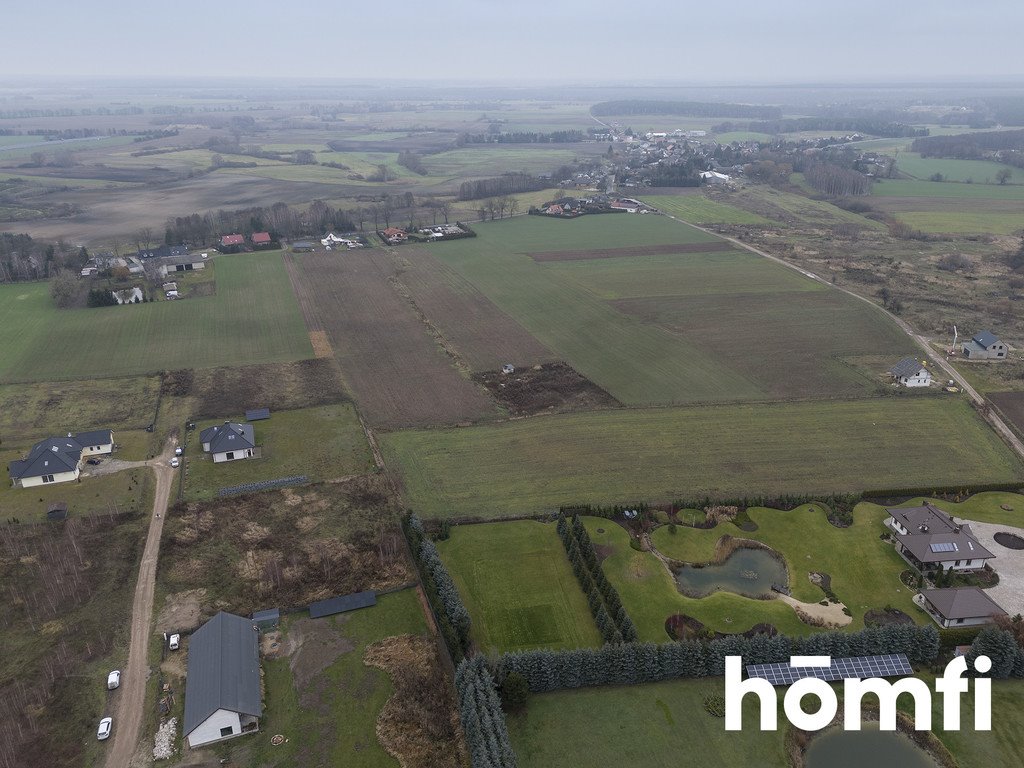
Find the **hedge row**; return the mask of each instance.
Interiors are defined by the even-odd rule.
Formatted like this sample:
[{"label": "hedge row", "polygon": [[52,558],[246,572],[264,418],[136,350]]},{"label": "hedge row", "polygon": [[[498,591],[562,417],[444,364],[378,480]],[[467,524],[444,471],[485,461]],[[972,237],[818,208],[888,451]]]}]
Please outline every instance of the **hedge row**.
[{"label": "hedge row", "polygon": [[460,717],[470,756],[472,768],[516,768],[516,758],[510,742],[503,710],[491,675],[481,655],[461,662],[456,671],[455,682],[459,698]]},{"label": "hedge row", "polygon": [[635,626],[622,604],[617,592],[607,579],[598,561],[593,545],[585,528],[578,516],[573,516],[571,523],[564,517],[560,517],[557,524],[557,530],[575,574],[588,600],[588,605],[605,642],[615,644],[635,642],[638,636]]},{"label": "hedge row", "polygon": [[745,664],[788,663],[792,655],[862,656],[905,653],[912,663],[930,663],[938,656],[939,634],[935,626],[891,625],[879,628],[869,628],[856,633],[828,632],[797,638],[759,634],[751,638],[735,635],[707,642],[688,640],[661,644],[635,643],[605,646],[599,649],[581,649],[561,651],[542,650],[505,653],[497,662],[496,672],[500,680],[514,671],[526,679],[532,693],[579,687],[643,683],[678,678],[694,678],[724,675],[726,656],[742,656]]},{"label": "hedge row", "polygon": [[471,621],[469,614],[451,577],[440,558],[432,541],[427,538],[421,522],[413,513],[403,519],[403,529],[420,572],[425,593],[438,620],[439,628],[453,658],[457,662],[469,654]]},{"label": "hedge row", "polygon": [[866,490],[861,494],[864,499],[883,499],[925,497],[938,498],[951,495],[964,498],[978,493],[992,491],[1004,491],[1018,493],[1022,491],[1022,485],[1019,481],[1015,483],[989,483],[966,486],[940,486]]},{"label": "hedge row", "polygon": [[[744,509],[752,507],[765,507],[787,511],[804,504],[817,503],[836,508],[847,508],[862,500],[862,493],[823,495],[787,494],[771,496],[750,496],[727,498],[713,498],[709,496],[687,499],[675,499],[671,506],[675,509],[693,509],[702,510],[711,506],[734,506]],[[645,503],[605,506],[585,504],[560,506],[560,513],[564,515],[583,515],[607,518],[614,518],[626,510],[636,510],[643,515],[650,507]]]}]

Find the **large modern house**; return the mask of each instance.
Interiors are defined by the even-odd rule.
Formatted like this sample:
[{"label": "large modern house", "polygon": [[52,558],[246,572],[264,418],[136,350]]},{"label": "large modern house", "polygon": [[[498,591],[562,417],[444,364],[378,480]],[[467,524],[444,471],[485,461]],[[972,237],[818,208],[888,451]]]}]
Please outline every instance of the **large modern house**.
[{"label": "large modern house", "polygon": [[34,445],[25,459],[10,462],[9,471],[13,486],[25,488],[47,484],[78,480],[83,459],[93,456],[113,453],[112,431],[108,429],[71,434],[65,437],[49,438]]},{"label": "large modern house", "polygon": [[244,459],[253,457],[256,448],[253,427],[249,424],[226,422],[221,425],[215,425],[201,431],[200,440],[204,451],[212,454],[214,463]]},{"label": "large modern house", "polygon": [[921,570],[969,571],[982,569],[995,555],[981,545],[971,532],[969,525],[956,523],[950,515],[927,501],[923,506],[900,508],[887,508],[890,517],[885,521],[895,535],[897,551],[912,565]]},{"label": "large modern house", "polygon": [[1006,615],[1005,611],[986,594],[984,590],[975,587],[924,590],[915,597],[915,602],[927,612],[940,627],[947,628],[973,626],[991,623],[994,617]]},{"label": "large modern house", "polygon": [[963,343],[962,350],[964,356],[970,359],[1006,359],[1008,350],[1007,345],[991,332],[986,330],[975,334],[971,340]]},{"label": "large modern house", "polygon": [[251,619],[221,612],[194,632],[189,641],[184,714],[184,734],[192,748],[258,731],[262,708],[258,635]]}]

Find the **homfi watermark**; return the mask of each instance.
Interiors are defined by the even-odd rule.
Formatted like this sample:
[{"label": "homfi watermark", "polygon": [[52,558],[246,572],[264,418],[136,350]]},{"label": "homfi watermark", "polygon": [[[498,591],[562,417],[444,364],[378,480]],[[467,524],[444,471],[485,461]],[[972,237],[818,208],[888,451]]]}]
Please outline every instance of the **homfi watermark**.
[{"label": "homfi watermark", "polygon": [[[902,694],[912,697],[916,731],[932,730],[932,692],[925,681],[914,677],[906,677],[893,681],[876,678],[843,678],[843,728],[854,732],[861,729],[861,703],[865,694],[875,694],[879,704],[879,728],[884,731],[896,731],[897,700]],[[959,731],[961,726],[961,696],[974,689],[974,730],[991,731],[991,680],[986,678],[966,679],[967,661],[963,656],[952,659],[935,682],[935,691],[942,696],[944,731]],[[778,702],[776,688],[769,680],[758,677],[743,678],[742,656],[727,656],[725,662],[725,727],[727,731],[740,731],[743,727],[742,705],[745,695],[754,694],[760,703],[760,727],[762,731],[778,730]],[[802,678],[789,686],[784,695],[783,708],[786,718],[794,727],[810,732],[819,731],[829,726],[837,716],[839,705],[835,690],[825,680],[811,676]],[[794,669],[831,666],[831,656],[793,656],[789,666]],[[986,674],[991,668],[991,660],[986,656],[977,656],[973,665],[977,673]],[[821,701],[817,712],[806,713],[801,702],[808,696],[815,696]]]}]

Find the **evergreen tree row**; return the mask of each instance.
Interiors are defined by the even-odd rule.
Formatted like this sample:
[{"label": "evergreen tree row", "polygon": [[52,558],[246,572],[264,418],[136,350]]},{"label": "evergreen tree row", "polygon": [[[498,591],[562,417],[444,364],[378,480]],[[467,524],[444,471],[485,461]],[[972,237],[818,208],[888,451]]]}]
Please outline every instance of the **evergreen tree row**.
[{"label": "evergreen tree row", "polygon": [[570,523],[563,515],[558,519],[557,530],[574,572],[588,600],[588,604],[596,624],[606,643],[617,644],[636,642],[638,636],[635,626],[625,610],[616,590],[606,578],[586,529],[579,517],[574,515]]},{"label": "evergreen tree row", "polygon": [[939,635],[934,626],[892,625],[886,627],[866,629],[856,633],[828,632],[797,638],[759,634],[751,638],[735,635],[706,642],[690,640],[660,644],[644,643],[609,644],[599,649],[581,649],[561,651],[542,650],[505,653],[498,661],[497,673],[500,679],[513,672],[521,674],[526,680],[532,693],[599,685],[636,684],[676,678],[692,678],[724,675],[726,656],[742,656],[744,664],[788,663],[792,655],[864,656],[905,653],[912,663],[930,663],[939,653]]},{"label": "evergreen tree row", "polygon": [[460,716],[470,756],[472,768],[516,768],[516,758],[509,739],[504,712],[492,677],[482,656],[477,655],[460,663],[456,671],[455,682],[459,700]]},{"label": "evergreen tree row", "polygon": [[403,529],[419,569],[425,593],[439,622],[439,628],[453,658],[457,662],[469,654],[471,619],[459,592],[440,558],[435,546],[426,535],[421,522],[413,513],[403,519]]}]

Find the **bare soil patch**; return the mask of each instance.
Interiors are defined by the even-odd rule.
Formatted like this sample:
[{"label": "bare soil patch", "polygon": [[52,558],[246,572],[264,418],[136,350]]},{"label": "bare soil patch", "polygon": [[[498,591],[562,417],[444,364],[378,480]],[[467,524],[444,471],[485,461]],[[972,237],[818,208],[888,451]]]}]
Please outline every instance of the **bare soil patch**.
[{"label": "bare soil patch", "polygon": [[203,620],[203,616],[210,611],[205,608],[207,590],[203,588],[196,588],[166,595],[164,606],[158,615],[156,622],[156,631],[162,633],[189,632],[199,627]]},{"label": "bare soil patch", "polygon": [[624,247],[607,249],[549,251],[527,253],[536,262],[585,260],[670,254],[705,253],[734,250],[734,245],[725,241],[714,241],[705,243],[688,243]]},{"label": "bare soil patch", "polygon": [[877,627],[886,626],[894,624],[906,624],[910,625],[914,624],[914,619],[899,609],[891,608],[885,609],[873,609],[866,611],[864,619],[866,627]]},{"label": "bare soil patch", "polygon": [[514,416],[524,416],[545,412],[554,413],[620,407],[620,403],[610,394],[580,374],[563,361],[516,370],[513,374],[504,374],[499,371],[491,371],[473,376]]},{"label": "bare soil patch", "polygon": [[700,620],[685,614],[676,614],[666,618],[665,627],[668,636],[675,640],[698,639],[716,639],[738,634],[750,638],[762,633],[771,637],[778,633],[777,628],[770,623],[758,623],[742,633],[723,633],[706,629],[705,625]]},{"label": "bare soil patch", "polygon": [[468,757],[459,726],[459,719],[451,687],[445,678],[434,642],[429,638],[407,635],[386,638],[368,647],[364,655],[364,664],[384,670],[390,675],[396,690],[379,714],[376,729],[377,737],[386,751],[398,760],[402,768],[445,768],[455,765],[468,765]]},{"label": "bare soil patch", "polygon": [[[284,652],[289,658],[289,663],[295,682],[295,689],[300,692],[300,704],[305,707],[310,707],[314,702],[304,700],[310,687],[310,682],[336,661],[342,654],[352,651],[355,647],[353,641],[339,632],[337,626],[330,620],[303,618],[293,623],[289,629]],[[342,623],[348,618],[343,615],[335,616],[335,622]]]},{"label": "bare soil patch", "polygon": [[440,347],[410,302],[398,293],[390,281],[394,274],[392,257],[375,249],[360,252],[308,254],[293,260],[292,282],[310,330],[324,329],[346,381],[366,419],[372,426],[394,428],[409,426],[448,425],[497,417],[497,409],[485,391],[461,374],[451,358]]},{"label": "bare soil patch", "polygon": [[1024,434],[1024,392],[1009,392],[996,392],[990,393],[986,396],[1011,423],[1018,433]]}]

